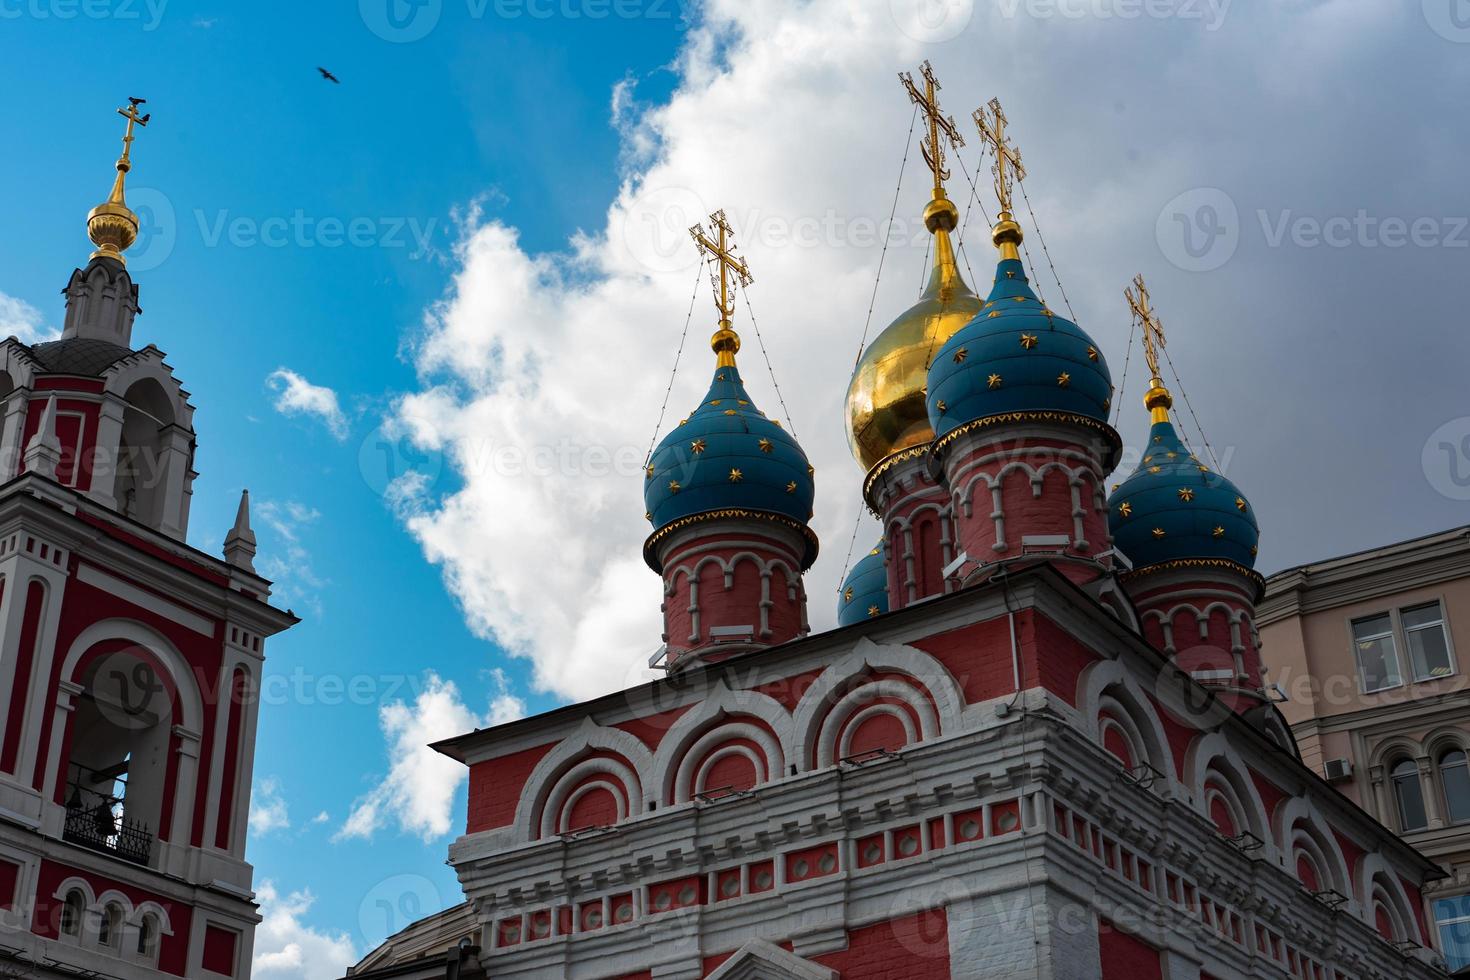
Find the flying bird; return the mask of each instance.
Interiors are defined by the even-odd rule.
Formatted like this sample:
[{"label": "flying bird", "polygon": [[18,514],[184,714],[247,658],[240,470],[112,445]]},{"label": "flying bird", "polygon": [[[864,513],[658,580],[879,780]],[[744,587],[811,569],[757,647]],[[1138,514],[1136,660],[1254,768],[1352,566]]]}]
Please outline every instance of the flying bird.
[{"label": "flying bird", "polygon": [[340,80],[332,73],[328,70],[322,67],[317,67],[323,79],[335,83],[340,84]]}]

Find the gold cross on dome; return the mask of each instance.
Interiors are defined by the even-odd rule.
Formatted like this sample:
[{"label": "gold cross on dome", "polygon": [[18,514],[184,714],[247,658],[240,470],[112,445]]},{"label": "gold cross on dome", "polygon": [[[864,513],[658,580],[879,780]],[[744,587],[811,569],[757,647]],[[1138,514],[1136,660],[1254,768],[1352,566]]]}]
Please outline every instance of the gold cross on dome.
[{"label": "gold cross on dome", "polygon": [[950,175],[944,166],[944,154],[941,137],[947,138],[952,146],[957,148],[964,145],[964,140],[952,117],[943,115],[937,97],[940,86],[927,60],[922,63],[920,74],[924,84],[922,92],[909,72],[900,72],[899,77],[911,100],[925,116],[928,129],[928,134],[921,143],[921,151],[933,174],[934,180],[934,198],[944,199],[943,183]]},{"label": "gold cross on dome", "polygon": [[1012,144],[1006,130],[1008,122],[998,99],[994,98],[986,106],[975,110],[973,117],[982,139],[994,154],[995,161],[991,169],[995,179],[995,189],[1001,211],[1009,214],[1012,210],[1012,193],[1014,182],[1026,176],[1019,149]]},{"label": "gold cross on dome", "polygon": [[719,294],[716,304],[720,314],[721,324],[727,328],[733,317],[734,308],[730,293],[734,281],[738,281],[741,286],[748,286],[753,282],[753,278],[744,259],[736,256],[732,229],[722,209],[710,214],[709,219],[714,229],[713,235],[706,232],[702,223],[688,229],[700,252],[718,270],[710,277]]},{"label": "gold cross on dome", "polygon": [[1143,278],[1140,273],[1134,278],[1132,287],[1125,288],[1125,296],[1135,321],[1142,328],[1142,342],[1147,363],[1154,379],[1160,378],[1159,352],[1165,347],[1166,340],[1162,324],[1151,304],[1151,298]]}]

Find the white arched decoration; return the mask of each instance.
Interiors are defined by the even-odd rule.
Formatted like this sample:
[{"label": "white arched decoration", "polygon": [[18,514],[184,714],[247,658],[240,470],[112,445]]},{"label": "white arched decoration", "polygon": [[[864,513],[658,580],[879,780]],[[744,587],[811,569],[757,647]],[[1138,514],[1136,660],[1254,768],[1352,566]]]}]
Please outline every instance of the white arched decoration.
[{"label": "white arched decoration", "polygon": [[[816,680],[805,693],[795,711],[793,721],[794,738],[789,760],[800,769],[829,767],[841,757],[838,753],[838,731],[848,716],[871,703],[872,697],[895,696],[913,709],[919,719],[921,736],[925,739],[960,729],[965,700],[956,680],[937,659],[915,648],[901,645],[880,645],[865,637],[848,653],[836,659]],[[904,675],[912,684],[890,679],[871,684],[865,679],[873,673]]]},{"label": "white arched decoration", "polygon": [[702,769],[713,761],[707,755],[724,741],[745,739],[758,745],[765,759],[756,768],[758,776],[764,771],[764,780],[779,778],[785,774],[791,751],[793,724],[791,715],[774,699],[758,692],[730,689],[722,678],[697,706],[681,715],[664,735],[653,758],[651,772],[660,775],[662,780],[657,786],[659,799],[667,803],[687,803]]},{"label": "white arched decoration", "polygon": [[1250,625],[1243,608],[1235,607],[1221,600],[1214,600],[1202,608],[1189,601],[1182,601],[1165,610],[1155,608],[1144,612],[1142,619],[1158,623],[1163,636],[1163,652],[1171,655],[1177,653],[1174,635],[1174,623],[1178,614],[1184,613],[1193,617],[1196,623],[1200,639],[1208,644],[1211,639],[1209,628],[1211,613],[1218,611],[1225,614],[1230,631],[1228,652],[1233,656],[1235,674],[1240,674],[1243,669],[1242,657],[1246,649],[1244,641],[1245,631]]},{"label": "white arched decoration", "polygon": [[[799,599],[802,587],[801,575],[790,563],[779,557],[765,559],[750,551],[741,551],[727,558],[714,554],[707,554],[697,560],[693,566],[678,564],[666,574],[664,592],[666,602],[673,597],[677,589],[677,581],[682,576],[688,580],[689,595],[690,635],[687,640],[692,643],[698,642],[701,636],[700,615],[700,576],[705,566],[713,564],[719,568],[726,591],[733,588],[736,569],[741,562],[748,562],[754,565],[761,580],[758,633],[761,638],[768,638],[772,633],[769,620],[772,597],[772,580],[778,570],[784,571],[787,597],[791,602]],[[677,555],[672,559],[677,562],[685,556]]]},{"label": "white arched decoration", "polygon": [[83,631],[70,646],[62,662],[57,693],[49,713],[52,730],[48,745],[51,756],[44,761],[43,799],[54,799],[61,768],[57,754],[64,746],[67,720],[75,706],[74,699],[83,689],[76,675],[82,657],[100,643],[119,640],[135,644],[149,652],[167,673],[177,693],[178,717],[171,720],[178,744],[176,752],[173,803],[169,840],[173,842],[187,841],[191,831],[197,785],[197,748],[201,736],[203,712],[202,699],[193,671],[183,656],[170,641],[155,629],[135,620],[116,618],[95,623]]},{"label": "white arched decoration", "polygon": [[[1087,503],[1097,512],[1106,508],[1105,498],[1101,491],[1103,479],[1085,454],[1073,449],[1042,447],[1019,452],[1038,454],[1047,460],[1038,467],[1023,459],[1015,459],[1017,451],[999,451],[970,461],[954,475],[957,486],[953,495],[967,518],[974,515],[976,484],[983,483],[990,494],[990,514],[995,526],[995,551],[1003,551],[1007,548],[1003,494],[1004,479],[1012,472],[1021,471],[1029,482],[1033,498],[1041,498],[1046,473],[1056,469],[1065,475],[1071,494],[1072,546],[1079,549],[1092,549],[1092,543],[1086,541],[1084,527]],[[982,468],[1000,459],[1009,459],[993,476]],[[1087,492],[1084,478],[1092,480],[1091,493]],[[1076,465],[1068,465],[1067,460],[1073,461]]]},{"label": "white arched decoration", "polygon": [[[653,758],[646,746],[636,737],[622,730],[600,726],[586,717],[581,726],[544,756],[526,780],[517,807],[514,825],[514,840],[524,843],[555,832],[556,819],[580,781],[588,776],[601,775],[625,780],[627,812],[621,815],[624,819],[644,813],[643,787],[650,784]],[[601,757],[583,758],[593,752],[604,752],[616,758]]]},{"label": "white arched decoration", "polygon": [[1197,806],[1207,819],[1211,819],[1210,805],[1214,794],[1219,796],[1229,809],[1239,831],[1248,831],[1264,843],[1268,857],[1274,857],[1278,848],[1268,820],[1265,806],[1253,781],[1247,774],[1250,768],[1222,732],[1215,731],[1195,739],[1185,757],[1185,784]]},{"label": "white arched decoration", "polygon": [[1376,908],[1380,903],[1387,911],[1393,924],[1396,939],[1410,939],[1422,945],[1427,939],[1420,933],[1418,917],[1400,879],[1380,853],[1375,852],[1365,855],[1359,870],[1361,881],[1357,895],[1363,920],[1376,931]]},{"label": "white arched decoration", "polygon": [[1280,863],[1287,874],[1297,879],[1296,856],[1298,849],[1308,853],[1328,879],[1319,883],[1322,889],[1331,889],[1351,898],[1354,894],[1353,871],[1349,866],[1335,836],[1330,829],[1331,825],[1308,797],[1296,796],[1281,801],[1272,817],[1272,831],[1280,853]]},{"label": "white arched decoration", "polygon": [[[898,584],[906,591],[905,605],[917,601],[920,581],[917,554],[920,542],[915,538],[915,530],[931,512],[937,522],[940,553],[940,568],[948,567],[954,556],[955,535],[952,516],[954,503],[947,497],[944,504],[932,502],[923,503],[906,512],[900,511],[896,504],[889,507],[891,514],[882,539],[890,545],[890,562],[901,562]],[[895,537],[900,537],[904,545],[901,551],[892,547]]]},{"label": "white arched decoration", "polygon": [[1172,782],[1175,778],[1174,762],[1161,722],[1148,698],[1140,692],[1119,660],[1105,660],[1088,665],[1079,676],[1077,701],[1086,731],[1101,749],[1103,744],[1102,717],[1105,712],[1132,726],[1133,745],[1143,751],[1141,762],[1145,762]]},{"label": "white arched decoration", "polygon": [[162,353],[150,345],[141,350],[119,360],[103,374],[104,392],[116,395],[121,398],[140,381],[149,380],[156,381],[167,395],[174,418],[174,423],[186,428],[191,428],[193,406],[187,401],[187,395],[174,377],[172,368],[164,362]]},{"label": "white arched decoration", "polygon": [[132,915],[128,920],[133,929],[132,936],[136,937],[144,927],[145,920],[151,916],[157,930],[152,939],[152,950],[146,952],[139,949],[136,941],[128,948],[127,953],[138,962],[155,963],[162,948],[164,938],[173,936],[173,930],[171,921],[165,909],[156,901],[146,900],[138,904]]},{"label": "white arched decoration", "polygon": [[[59,883],[52,896],[55,900],[58,918],[56,922],[57,936],[64,942],[80,943],[89,939],[89,920],[93,909],[97,907],[96,893],[88,881],[80,877],[72,876]],[[73,892],[81,894],[82,902],[75,925],[76,929],[75,933],[68,933],[63,926],[62,917],[67,897]]]}]

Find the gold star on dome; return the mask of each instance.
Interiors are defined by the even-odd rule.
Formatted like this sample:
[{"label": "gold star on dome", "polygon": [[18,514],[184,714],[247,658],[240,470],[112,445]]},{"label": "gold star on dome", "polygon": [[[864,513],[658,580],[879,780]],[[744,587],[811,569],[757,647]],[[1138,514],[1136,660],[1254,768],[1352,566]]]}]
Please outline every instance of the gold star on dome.
[{"label": "gold star on dome", "polygon": [[1054,313],[1048,308],[1044,308],[1039,312],[1043,315],[1049,318],[1054,317]]},{"label": "gold star on dome", "polygon": [[1177,458],[1177,453],[1173,452],[1174,451],[1170,451],[1165,454],[1169,459],[1173,459]]},{"label": "gold star on dome", "polygon": [[1186,487],[1184,488],[1179,488],[1177,492],[1181,501],[1188,502],[1193,501],[1196,492],[1191,488]]},{"label": "gold star on dome", "polygon": [[688,420],[689,419],[685,418],[680,420],[681,421],[677,424],[682,427],[687,424]]},{"label": "gold star on dome", "polygon": [[1119,505],[1119,512],[1121,516],[1126,517],[1131,516],[1133,508],[1132,507],[1131,502],[1125,501]]},{"label": "gold star on dome", "polygon": [[1225,527],[1217,525],[1212,532],[1213,537],[1218,538],[1223,538],[1225,534]]},{"label": "gold star on dome", "polygon": [[1020,337],[1020,342],[1023,349],[1030,350],[1037,346],[1038,340],[1037,335],[1022,333]]},{"label": "gold star on dome", "polygon": [[1102,406],[1105,413],[1109,412],[1111,408],[1111,395],[1105,399]]},{"label": "gold star on dome", "polygon": [[993,372],[988,378],[988,387],[991,389],[996,389],[1001,387],[1003,382],[1002,376]]},{"label": "gold star on dome", "polygon": [[1087,349],[1087,355],[1089,359],[1094,362],[1099,361],[1099,353],[1095,346],[1090,345]]},{"label": "gold star on dome", "polygon": [[1198,466],[1199,472],[1204,473],[1209,473],[1210,471],[1208,467],[1202,464]]},{"label": "gold star on dome", "polygon": [[799,485],[794,481],[792,481],[787,484],[786,491],[789,494],[794,493]]},{"label": "gold star on dome", "polygon": [[875,604],[869,606],[867,613],[868,617],[875,617],[880,615],[880,608]]},{"label": "gold star on dome", "polygon": [[727,409],[722,413],[727,416],[735,416],[739,413],[734,409]]},{"label": "gold star on dome", "polygon": [[758,441],[758,446],[761,452],[770,454],[773,450],[773,444],[769,438],[763,438]]},{"label": "gold star on dome", "polygon": [[1014,279],[1016,274],[1013,270],[1008,270],[1006,273],[1008,279]]},{"label": "gold star on dome", "polygon": [[942,400],[938,400],[936,404],[937,409],[942,413],[947,412],[947,406],[946,402]]},{"label": "gold star on dome", "polygon": [[708,403],[710,406],[717,407],[722,404],[722,399],[716,399],[712,400]]},{"label": "gold star on dome", "polygon": [[677,493],[681,488],[680,483],[676,480],[669,482],[667,487],[670,493]]},{"label": "gold star on dome", "polygon": [[958,364],[964,362],[968,355],[968,348],[962,347],[953,353],[953,361]]},{"label": "gold star on dome", "polygon": [[850,586],[845,589],[843,596],[845,602],[850,602],[854,597],[854,589]]},{"label": "gold star on dome", "polygon": [[738,468],[732,468],[729,473],[729,482],[734,483],[740,483],[743,479],[743,472]]},{"label": "gold star on dome", "polygon": [[881,549],[876,547],[869,552],[870,556],[875,556],[881,554]]},{"label": "gold star on dome", "polygon": [[778,428],[782,427],[781,423],[779,419],[771,419],[772,424]]},{"label": "gold star on dome", "polygon": [[814,476],[814,467],[808,463],[807,470],[807,475],[810,477]]},{"label": "gold star on dome", "polygon": [[748,401],[741,399],[737,399],[737,405],[742,406],[747,406],[750,404]]},{"label": "gold star on dome", "polygon": [[655,469],[653,464],[649,463],[646,467],[646,472],[647,478],[652,478],[655,473]]},{"label": "gold star on dome", "polygon": [[1244,512],[1247,510],[1247,503],[1243,498],[1238,496],[1235,501],[1235,505],[1239,511]]},{"label": "gold star on dome", "polygon": [[650,521],[652,520],[652,516],[651,512],[645,511],[645,519]]},{"label": "gold star on dome", "polygon": [[1024,296],[1016,296],[1011,298],[1017,302],[1023,302],[1027,301],[1028,297]]},{"label": "gold star on dome", "polygon": [[1164,538],[1166,533],[1163,528],[1157,527],[1152,529],[1152,535],[1156,538]]},{"label": "gold star on dome", "polygon": [[723,383],[726,379],[726,375],[722,373],[717,375],[717,380]]},{"label": "gold star on dome", "polygon": [[1143,459],[1144,464],[1148,464],[1152,462],[1153,458],[1151,455],[1146,455]]},{"label": "gold star on dome", "polygon": [[994,318],[1000,316],[1000,311],[996,310],[991,312],[987,315],[987,318]]},{"label": "gold star on dome", "polygon": [[1157,474],[1161,472],[1161,467],[1157,465],[1148,467],[1150,474]]},{"label": "gold star on dome", "polygon": [[1058,376],[1057,383],[1059,387],[1069,387],[1071,377],[1068,372],[1062,372]]},{"label": "gold star on dome", "polygon": [[691,444],[691,451],[695,454],[701,454],[707,447],[706,440],[703,438],[696,438]]}]

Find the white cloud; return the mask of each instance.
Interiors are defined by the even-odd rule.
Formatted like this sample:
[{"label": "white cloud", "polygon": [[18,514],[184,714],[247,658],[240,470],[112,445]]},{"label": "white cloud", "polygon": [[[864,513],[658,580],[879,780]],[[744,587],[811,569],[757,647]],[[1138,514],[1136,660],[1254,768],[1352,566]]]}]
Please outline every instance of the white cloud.
[{"label": "white cloud", "polygon": [[[1338,177],[1338,161],[1354,159],[1370,172],[1392,164],[1364,156],[1359,132],[1331,107],[1346,86],[1358,92],[1380,63],[1402,63],[1375,40],[1389,30],[1426,49],[1436,38],[1418,19],[1360,3],[1230,5],[1220,19],[1045,16],[1055,5],[949,5],[973,21],[958,41],[926,45],[898,30],[889,11],[914,4],[808,4],[714,0],[700,6],[675,66],[678,82],[667,102],[636,114],[635,89],[624,79],[611,92],[610,113],[625,142],[626,178],[601,225],[575,236],[559,254],[529,253],[514,228],[471,211],[455,254],[458,273],[411,346],[423,384],[394,405],[395,420],[459,479],[450,492],[434,496],[427,480],[403,482],[392,503],[459,602],[472,630],[533,663],[535,686],[567,698],[586,698],[637,680],[660,635],[658,578],[642,564],[642,462],[679,340],[698,259],[685,229],[723,206],[756,277],[751,297],[800,439],[817,471],[816,529],[825,547],[807,582],[813,628],[830,627],[849,538],[860,515],[861,473],[845,446],[842,401],[864,326],[912,108],[893,75],[933,59],[946,107],[970,134],[969,111],[999,95],[1032,173],[1026,185],[1049,251],[1022,213],[1043,294],[1057,295],[1045,259],[1054,258],[1079,318],[1122,373],[1129,328],[1119,291],[1135,272],[1146,271],[1173,324],[1188,326],[1194,405],[1213,410],[1215,439],[1239,413],[1241,379],[1276,367],[1239,362],[1246,341],[1269,353],[1281,340],[1250,336],[1241,304],[1270,310],[1264,291],[1336,299],[1348,277],[1323,273],[1314,285],[1284,283],[1288,260],[1311,271],[1328,256],[1241,255],[1222,277],[1191,280],[1169,265],[1154,235],[1163,205],[1189,187],[1229,186],[1247,215],[1255,205],[1310,206],[1332,184],[1340,194],[1322,207],[1356,208],[1372,179]],[[888,249],[868,339],[913,301],[921,285],[927,237],[917,221],[929,194],[917,146],[911,148],[897,213],[907,228]],[[703,287],[663,431],[699,400],[709,381],[712,307]],[[742,367],[756,403],[772,415],[780,411],[744,303],[738,305]],[[972,285],[984,293],[995,267],[984,218],[974,214],[962,258]],[[978,158],[973,137],[953,166],[950,194],[966,212]],[[1305,71],[1297,40],[1349,5],[1359,13],[1333,22],[1332,43],[1315,44]],[[1423,170],[1445,159],[1444,147],[1402,157]],[[1240,438],[1258,438],[1266,423],[1241,421]],[[1125,416],[1127,436],[1147,422],[1141,409]],[[858,551],[877,531],[865,516]],[[980,193],[991,215],[996,207],[986,179]],[[1136,408],[1138,393],[1129,387],[1118,402]],[[593,466],[594,451],[620,465]],[[1445,138],[1431,126],[1417,140]]]},{"label": "white cloud", "polygon": [[280,367],[267,376],[266,385],[275,395],[274,408],[283,415],[292,416],[302,415],[316,418],[324,424],[333,437],[340,441],[345,440],[348,434],[348,422],[340,406],[338,394],[331,388],[314,384],[298,373],[285,367]]},{"label": "white cloud", "polygon": [[30,344],[58,339],[61,331],[49,328],[45,324],[44,317],[39,310],[22,300],[0,291],[0,338],[14,336],[23,343]]},{"label": "white cloud", "polygon": [[449,832],[454,795],[468,774],[464,766],[428,748],[430,743],[491,724],[501,724],[525,716],[525,704],[509,692],[503,673],[491,672],[496,691],[484,716],[466,706],[456,685],[430,671],[411,704],[396,700],[380,707],[380,726],[386,739],[389,771],[373,789],[356,800],[334,839],[370,838],[380,829],[391,824],[428,842]]},{"label": "white cloud", "polygon": [[269,833],[274,830],[287,829],[290,825],[288,805],[281,792],[278,780],[273,777],[266,777],[252,794],[249,816],[249,829],[252,835],[259,836]]},{"label": "white cloud", "polygon": [[303,540],[304,531],[322,516],[319,511],[298,501],[281,501],[264,500],[253,506],[252,516],[272,532],[273,536],[264,542],[256,559],[260,573],[272,582],[274,601],[284,605],[298,603],[318,618],[322,617],[324,610],[321,593],[329,583],[315,572],[311,553]]},{"label": "white cloud", "polygon": [[263,921],[256,927],[252,971],[252,976],[274,980],[334,980],[344,975],[347,969],[357,961],[358,955],[351,939],[346,933],[332,933],[313,928],[303,921],[316,899],[308,889],[281,895],[269,879],[257,886],[257,896]]}]

